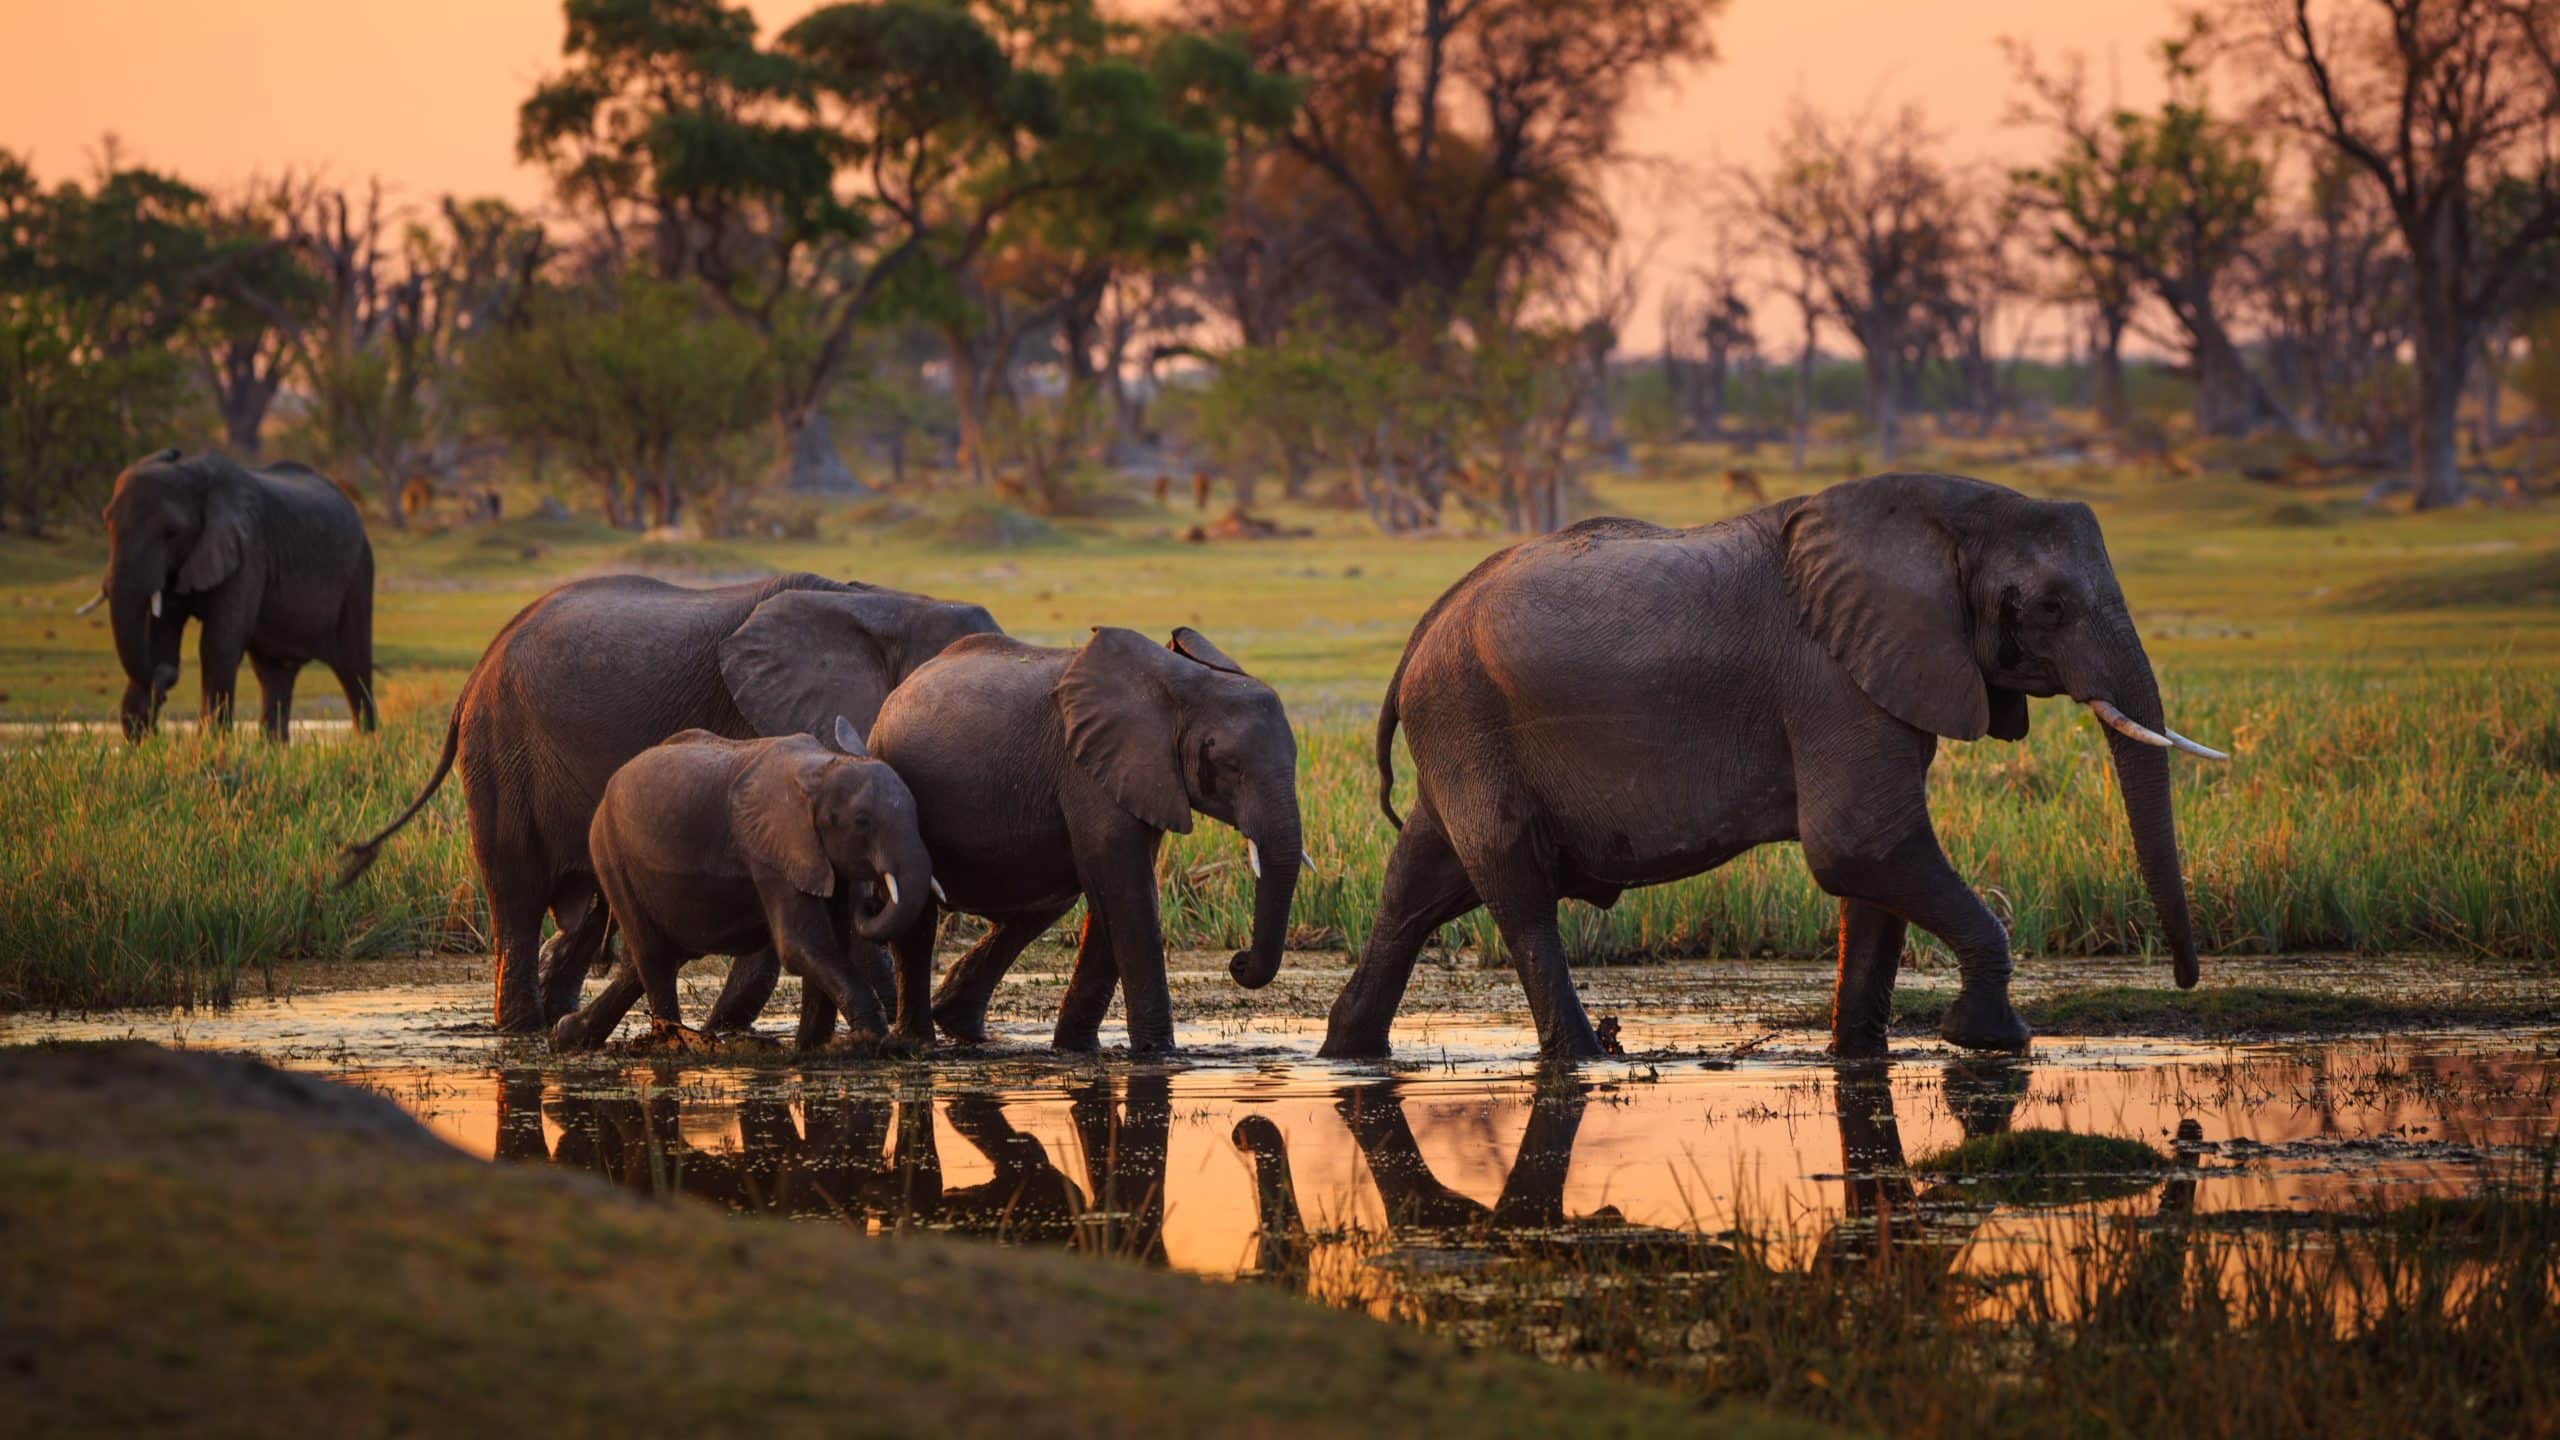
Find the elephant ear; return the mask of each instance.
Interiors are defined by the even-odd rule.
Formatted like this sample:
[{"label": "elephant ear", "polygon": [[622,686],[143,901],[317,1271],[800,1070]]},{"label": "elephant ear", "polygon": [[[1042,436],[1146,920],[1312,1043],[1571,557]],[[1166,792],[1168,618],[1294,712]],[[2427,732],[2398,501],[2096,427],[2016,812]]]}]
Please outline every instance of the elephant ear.
[{"label": "elephant ear", "polygon": [[242,477],[214,475],[206,480],[203,527],[175,579],[175,588],[182,593],[202,591],[218,585],[238,571],[247,554],[253,522],[247,481]]},{"label": "elephant ear", "polygon": [[1209,668],[1239,675],[1246,673],[1239,664],[1195,630],[1187,626],[1175,628],[1166,647]]},{"label": "elephant ear", "polygon": [[759,735],[831,735],[836,718],[845,717],[865,736],[897,678],[893,626],[900,608],[913,603],[911,597],[878,592],[797,590],[779,593],[759,604],[742,624],[719,644],[719,664],[723,679],[742,716]]},{"label": "elephant ear", "polygon": [[1942,737],[1971,741],[1984,735],[1991,719],[1987,688],[1973,654],[1955,541],[1943,518],[1941,498],[1921,477],[1884,476],[1839,484],[1808,499],[1784,522],[1787,578],[1800,622],[1879,708],[1912,726]]},{"label": "elephant ear", "polygon": [[815,827],[810,787],[827,760],[804,752],[798,743],[787,743],[769,750],[746,767],[729,788],[732,825],[751,866],[781,874],[797,891],[820,898],[833,897],[836,877]]},{"label": "elephant ear", "polygon": [[1159,667],[1170,663],[1164,651],[1133,630],[1098,626],[1092,637],[1067,666],[1053,693],[1064,722],[1067,747],[1075,764],[1104,788],[1124,810],[1155,829],[1181,834],[1191,830],[1191,809],[1180,771],[1178,709]]}]

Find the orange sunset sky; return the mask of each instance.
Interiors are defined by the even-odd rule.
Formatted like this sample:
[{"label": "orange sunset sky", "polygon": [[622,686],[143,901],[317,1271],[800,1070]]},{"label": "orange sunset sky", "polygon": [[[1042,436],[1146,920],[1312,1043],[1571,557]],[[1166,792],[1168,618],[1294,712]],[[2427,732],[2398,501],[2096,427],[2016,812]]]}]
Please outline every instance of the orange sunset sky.
[{"label": "orange sunset sky", "polygon": [[[537,77],[556,64],[562,24],[557,0],[0,0],[0,144],[28,155],[48,178],[82,171],[102,134],[113,130],[133,156],[214,186],[262,171],[317,169],[344,183],[379,175],[403,198],[424,199],[446,191],[494,193],[530,207],[546,200],[543,177],[513,162],[514,110]],[[2049,60],[2075,49],[2088,55],[2097,80],[2133,104],[2158,97],[2152,45],[2176,25],[2181,0],[1732,0],[1714,27],[1719,57],[1649,96],[1629,130],[1636,150],[1706,172],[1719,164],[1757,160],[1794,96],[1838,112],[1918,102],[1958,157],[2009,162],[2035,154],[2041,137],[2002,123],[2015,86],[1997,40],[2017,36]],[[1713,218],[1692,201],[1701,185],[1651,188],[1630,229],[1663,236],[1647,271],[1655,285],[1676,275],[1712,244]],[[768,33],[813,8],[813,0],[753,0]],[[1653,344],[1649,312],[1630,331],[1631,349]]]}]

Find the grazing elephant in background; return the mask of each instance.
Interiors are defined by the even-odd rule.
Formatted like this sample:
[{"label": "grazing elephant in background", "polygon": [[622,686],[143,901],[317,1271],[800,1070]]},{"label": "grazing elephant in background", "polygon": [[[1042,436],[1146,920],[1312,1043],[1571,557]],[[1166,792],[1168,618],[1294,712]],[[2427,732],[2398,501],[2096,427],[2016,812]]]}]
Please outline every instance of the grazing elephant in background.
[{"label": "grazing elephant in background", "polygon": [[[622,932],[628,967],[647,996],[657,1035],[684,1048],[700,1048],[701,1036],[682,1027],[675,974],[683,963],[706,954],[770,953],[848,1018],[858,1036],[881,1039],[887,1031],[871,946],[905,930],[928,901],[933,880],[911,793],[889,766],[868,758],[849,720],[834,720],[834,751],[805,735],[739,741],[691,729],[631,759],[610,779],[591,823],[588,850],[611,923]],[[628,1009],[627,988],[615,986],[595,1003],[558,1020],[550,1035],[556,1050],[591,1049],[605,1042]],[[805,1025],[798,1044],[812,1049],[828,1036]]]},{"label": "grazing elephant in background", "polygon": [[108,606],[116,653],[129,680],[119,709],[125,735],[136,741],[155,728],[162,702],[177,679],[181,639],[190,618],[201,622],[202,723],[219,728],[230,724],[238,667],[246,654],[262,689],[262,729],[277,741],[286,740],[293,687],[300,667],[315,660],[328,665],[342,687],[356,728],[370,732],[378,722],[372,688],[373,556],[360,515],[346,495],[318,473],[293,461],[250,470],[217,453],[185,458],[173,447],[138,462],[120,475],[104,512],[110,555],[100,597]]},{"label": "grazing elephant in background", "polygon": [[[1303,854],[1293,734],[1278,695],[1192,629],[1177,629],[1165,647],[1127,629],[1100,627],[1081,649],[1038,648],[995,635],[958,643],[890,694],[868,739],[874,754],[897,769],[917,798],[936,877],[949,907],[990,919],[995,929],[954,964],[926,1010],[937,918],[933,905],[891,946],[898,962],[899,1034],[925,1041],[935,1025],[962,1042],[982,1042],[992,991],[1022,950],[1084,896],[1088,915],[1052,1041],[1061,1050],[1093,1050],[1116,984],[1124,992],[1131,1051],[1149,1055],[1174,1048],[1154,866],[1164,833],[1188,833],[1194,810],[1232,825],[1246,837],[1257,886],[1251,948],[1232,957],[1230,972],[1239,985],[1258,989],[1277,974]],[[714,1028],[750,1021],[772,990],[773,966],[766,957],[735,967],[714,1015]]]},{"label": "grazing elephant in background", "polygon": [[[589,825],[609,777],[633,756],[687,729],[736,738],[818,733],[841,714],[863,733],[893,687],[960,637],[997,632],[983,607],[797,573],[752,583],[691,590],[638,575],[566,583],[535,601],[502,628],[463,685],[435,771],[410,806],[382,832],[349,847],[341,885],[352,882],[460,764],[474,852],[490,906],[496,953],[496,1026],[506,1033],[534,1033],[575,1009],[584,975],[605,937],[602,923],[587,924],[597,890],[588,852]],[[548,909],[562,931],[535,968],[541,921]]]},{"label": "grazing elephant in background", "polygon": [[[2006,997],[2011,965],[2005,929],[1946,861],[1930,823],[1924,784],[1940,738],[2023,737],[2029,696],[2070,695],[2104,718],[2141,871],[2183,987],[2195,983],[2197,964],[2171,806],[2166,747],[2226,758],[2164,730],[2159,692],[2090,510],[1951,475],[1891,474],[1850,482],[1705,527],[1675,531],[1624,519],[1592,520],[1492,555],[1433,604],[1412,635],[1384,699],[1376,735],[1382,806],[1401,829],[1363,956],[1332,1009],[1323,1055],[1380,1057],[1418,951],[1437,928],[1481,904],[1490,907],[1526,992],[1544,1056],[1593,1058],[1602,1048],[1573,989],[1554,914],[1561,896],[1610,906],[1624,889],[1700,874],[1760,844],[1799,839],[1816,882],[1841,902],[1833,1045],[1843,1057],[1880,1055],[1906,925],[1920,925],[1956,952],[1962,981],[1941,1033],[1963,1047],[2016,1051],[2030,1036]],[[1392,738],[1401,719],[1415,763],[1420,797],[1408,822],[1392,806]]]}]

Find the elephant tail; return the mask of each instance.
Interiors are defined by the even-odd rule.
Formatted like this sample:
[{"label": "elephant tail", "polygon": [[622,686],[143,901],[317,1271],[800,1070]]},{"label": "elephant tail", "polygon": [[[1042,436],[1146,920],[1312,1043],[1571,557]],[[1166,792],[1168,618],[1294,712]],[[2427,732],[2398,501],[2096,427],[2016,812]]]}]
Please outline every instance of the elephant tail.
[{"label": "elephant tail", "polygon": [[1376,755],[1380,782],[1379,805],[1392,827],[1402,830],[1404,822],[1392,801],[1394,778],[1393,755],[1393,738],[1399,721],[1396,694],[1397,684],[1403,678],[1401,661],[1396,676],[1391,682],[1382,703],[1376,731]]},{"label": "elephant tail", "polygon": [[366,840],[342,847],[342,866],[335,888],[341,890],[351,885],[367,871],[378,857],[381,847],[412,820],[427,804],[450,774],[458,752],[459,726],[464,706],[456,701],[437,766],[424,787],[401,814],[385,829]]}]

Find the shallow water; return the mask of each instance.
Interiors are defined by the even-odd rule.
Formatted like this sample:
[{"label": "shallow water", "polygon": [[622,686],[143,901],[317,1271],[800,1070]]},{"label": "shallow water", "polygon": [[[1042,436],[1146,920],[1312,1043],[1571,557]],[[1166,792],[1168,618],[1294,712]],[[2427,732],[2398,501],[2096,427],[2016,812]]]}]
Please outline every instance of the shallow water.
[{"label": "shallow water", "polygon": [[[642,1193],[683,1192],[736,1211],[880,1230],[921,1227],[1131,1254],[1215,1277],[1286,1270],[1341,1296],[1371,1293],[1382,1274],[1467,1269],[1524,1252],[1694,1244],[1739,1226],[1776,1229],[1803,1251],[1887,1222],[2015,1264],[2042,1203],[2092,1201],[2134,1214],[2212,1214],[2248,1226],[2405,1195],[2465,1193],[2536,1166],[2560,1093],[2560,1033],[2458,1032],[2244,1047],[2139,1039],[2041,1041],[2026,1060],[1983,1060],[1904,1040],[1890,1065],[1836,1066],[1811,1048],[1819,1037],[1626,1008],[1619,1015],[1629,1049],[1658,1057],[1542,1076],[1526,1059],[1516,1016],[1462,1013],[1408,1016],[1394,1067],[1318,1061],[1318,1020],[1221,1021],[1184,1026],[1179,1064],[1056,1058],[1033,1026],[999,1026],[999,1043],[918,1063],[800,1062],[768,1046],[679,1063],[643,1055],[570,1063],[485,1032],[486,987],[441,982],[242,1003],[223,1013],[0,1021],[0,1042],[125,1036],[244,1052],[383,1092],[470,1153],[591,1170]],[[1916,1168],[1926,1155],[1970,1137],[2028,1127],[2130,1138],[2167,1157],[2165,1170],[2067,1180],[2027,1198],[1982,1195]]]}]

